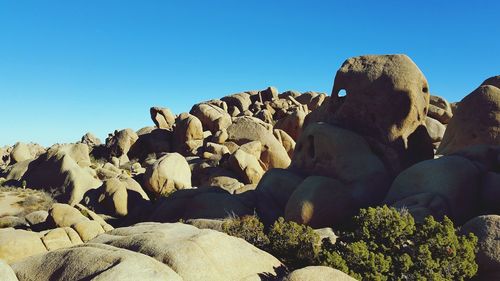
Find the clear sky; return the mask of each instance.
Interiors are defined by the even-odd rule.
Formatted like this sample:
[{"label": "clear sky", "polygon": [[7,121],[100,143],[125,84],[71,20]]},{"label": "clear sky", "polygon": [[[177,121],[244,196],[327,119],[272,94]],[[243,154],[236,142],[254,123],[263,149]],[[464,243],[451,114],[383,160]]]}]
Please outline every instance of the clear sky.
[{"label": "clear sky", "polygon": [[303,91],[312,90],[330,93],[335,72],[346,58],[366,54],[406,53],[415,61],[427,77],[431,91],[453,101],[460,100],[488,77],[500,74],[500,1],[312,1],[271,0],[259,1],[166,1],[83,0],[61,1],[0,0],[0,101],[2,116],[0,124],[0,145],[33,141],[48,145],[58,142],[75,142],[87,131],[93,132],[102,139],[111,131],[128,127],[136,129],[153,124],[149,116],[149,106],[167,106],[177,113],[189,110],[193,103],[245,90],[261,89],[273,84],[281,91],[292,89]]}]

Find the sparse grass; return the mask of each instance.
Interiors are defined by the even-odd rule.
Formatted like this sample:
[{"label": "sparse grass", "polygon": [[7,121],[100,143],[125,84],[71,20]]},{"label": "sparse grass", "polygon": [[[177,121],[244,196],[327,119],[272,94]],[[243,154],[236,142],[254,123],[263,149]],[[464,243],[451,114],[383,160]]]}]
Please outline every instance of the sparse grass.
[{"label": "sparse grass", "polygon": [[16,187],[8,186],[0,186],[0,194],[2,198],[6,197],[7,195],[14,196],[24,199],[16,203],[22,210],[22,212],[16,216],[24,216],[32,212],[36,211],[43,210],[47,211],[55,202],[52,196],[48,193],[42,190],[38,190],[27,188]]}]

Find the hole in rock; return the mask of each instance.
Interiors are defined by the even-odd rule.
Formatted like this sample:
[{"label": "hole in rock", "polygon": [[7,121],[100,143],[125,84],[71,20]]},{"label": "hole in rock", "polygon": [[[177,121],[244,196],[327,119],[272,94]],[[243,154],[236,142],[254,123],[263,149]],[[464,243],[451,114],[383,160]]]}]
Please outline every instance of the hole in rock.
[{"label": "hole in rock", "polygon": [[428,87],[423,87],[422,91],[425,93],[429,92],[428,91]]},{"label": "hole in rock", "polygon": [[347,96],[347,93],[345,89],[341,89],[338,93],[338,95],[337,93],[338,97],[343,97]]}]

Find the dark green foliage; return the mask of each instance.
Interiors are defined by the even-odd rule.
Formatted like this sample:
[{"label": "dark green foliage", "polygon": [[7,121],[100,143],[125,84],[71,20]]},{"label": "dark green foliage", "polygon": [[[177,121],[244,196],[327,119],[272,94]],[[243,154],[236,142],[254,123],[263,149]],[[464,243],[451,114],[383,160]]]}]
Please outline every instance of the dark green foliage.
[{"label": "dark green foliage", "polygon": [[361,209],[359,215],[354,218],[355,229],[341,238],[335,245],[325,245],[319,259],[322,264],[334,267],[345,272],[358,279],[369,280],[465,280],[473,276],[477,271],[477,265],[474,260],[477,238],[472,235],[466,236],[457,236],[452,222],[446,216],[442,222],[435,221],[432,217],[428,217],[422,225],[416,225],[410,213],[383,206],[384,207]]},{"label": "dark green foliage", "polygon": [[225,221],[222,225],[222,230],[229,235],[241,238],[261,249],[266,249],[269,243],[269,239],[264,232],[264,226],[259,220],[256,216],[246,216],[239,219],[229,219]]},{"label": "dark green foliage", "polygon": [[294,222],[286,222],[283,218],[279,218],[273,225],[269,232],[268,236],[270,241],[269,252],[282,260],[289,268],[294,269],[307,266],[315,263],[320,250],[320,238],[318,234],[316,234],[312,228],[307,226],[298,224]]},{"label": "dark green foliage", "polygon": [[341,234],[334,246],[326,238],[322,244],[312,228],[279,218],[272,226],[266,236],[262,223],[254,216],[228,220],[223,225],[223,230],[228,234],[242,238],[280,259],[291,270],[311,265],[326,265],[340,270],[359,280],[466,280],[474,276],[477,271],[475,256],[477,239],[474,235],[458,236],[451,220],[446,217],[441,223],[429,217],[421,224],[416,224],[412,216],[407,212],[384,206],[375,208],[362,209],[357,217],[353,217],[353,229]]}]

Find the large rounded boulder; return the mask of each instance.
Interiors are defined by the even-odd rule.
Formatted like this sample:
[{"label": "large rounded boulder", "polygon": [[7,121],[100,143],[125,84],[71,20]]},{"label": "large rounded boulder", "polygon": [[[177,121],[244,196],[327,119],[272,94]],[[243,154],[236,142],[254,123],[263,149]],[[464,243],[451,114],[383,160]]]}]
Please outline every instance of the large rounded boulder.
[{"label": "large rounded boulder", "polygon": [[490,85],[483,85],[478,88],[461,100],[458,107],[445,132],[437,153],[445,155],[450,154],[468,146],[479,144],[500,145],[500,88]]},{"label": "large rounded boulder", "polygon": [[191,171],[189,165],[184,157],[178,153],[167,153],[156,161],[153,165],[147,168],[144,177],[144,184],[147,189],[158,196],[169,194],[177,190],[191,187]]}]

